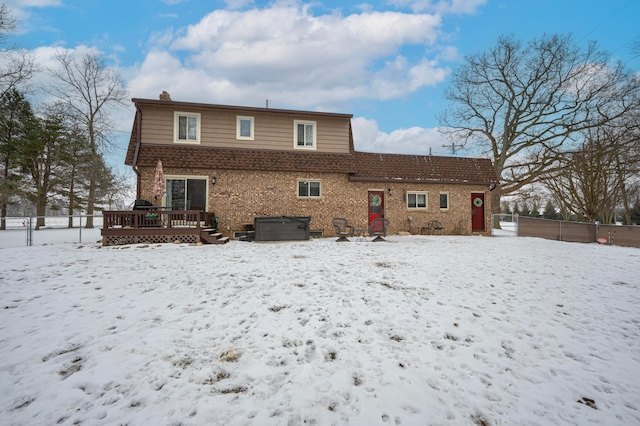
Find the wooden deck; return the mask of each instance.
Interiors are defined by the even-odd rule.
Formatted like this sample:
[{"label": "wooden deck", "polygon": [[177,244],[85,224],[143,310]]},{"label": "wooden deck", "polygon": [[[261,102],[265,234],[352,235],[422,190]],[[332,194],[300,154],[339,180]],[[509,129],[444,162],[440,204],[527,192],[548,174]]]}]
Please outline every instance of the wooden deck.
[{"label": "wooden deck", "polygon": [[132,211],[103,211],[103,227],[101,231],[104,246],[146,243],[171,243],[177,241],[184,243],[194,243],[201,242],[211,244],[220,244],[228,242],[228,238],[223,238],[210,227],[201,221],[201,211],[193,210],[136,210]]}]

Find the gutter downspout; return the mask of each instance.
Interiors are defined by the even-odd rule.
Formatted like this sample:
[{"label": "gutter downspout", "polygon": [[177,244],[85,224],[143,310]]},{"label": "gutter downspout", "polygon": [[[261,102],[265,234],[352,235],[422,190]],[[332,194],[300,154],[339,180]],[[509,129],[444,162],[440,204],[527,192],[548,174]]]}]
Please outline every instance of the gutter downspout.
[{"label": "gutter downspout", "polygon": [[141,142],[141,129],[142,113],[138,105],[136,103],[136,120],[137,124],[136,135],[136,146],[135,150],[132,164],[132,168],[136,176],[136,199],[140,199],[141,187],[141,177],[139,172],[137,168],[137,163]]}]

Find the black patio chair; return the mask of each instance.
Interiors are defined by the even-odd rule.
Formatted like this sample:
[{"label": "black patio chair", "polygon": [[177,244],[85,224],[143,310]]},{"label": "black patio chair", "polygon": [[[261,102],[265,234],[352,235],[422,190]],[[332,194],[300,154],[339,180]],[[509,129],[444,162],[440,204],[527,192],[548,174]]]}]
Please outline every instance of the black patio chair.
[{"label": "black patio chair", "polygon": [[385,218],[375,218],[371,223],[369,227],[369,235],[375,238],[371,242],[387,241],[382,237],[386,237],[387,233],[387,228],[389,224],[389,220]]},{"label": "black patio chair", "polygon": [[333,218],[332,223],[336,230],[336,234],[339,238],[335,242],[340,242],[349,241],[347,237],[353,237],[355,231],[354,227],[349,224],[347,220],[343,218]]}]

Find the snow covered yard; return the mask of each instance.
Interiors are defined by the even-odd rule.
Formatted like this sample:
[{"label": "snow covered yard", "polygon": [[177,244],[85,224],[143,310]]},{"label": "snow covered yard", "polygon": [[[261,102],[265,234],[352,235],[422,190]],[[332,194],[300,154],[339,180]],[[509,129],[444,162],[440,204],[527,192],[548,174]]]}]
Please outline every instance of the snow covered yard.
[{"label": "snow covered yard", "polygon": [[522,238],[394,236],[386,243],[335,243],[333,239],[267,244],[234,242],[221,246],[166,245],[111,247],[63,245],[0,250],[0,420],[7,425],[93,424],[168,425],[323,425],[327,424],[376,425],[529,425],[640,424],[640,253],[638,249]]}]

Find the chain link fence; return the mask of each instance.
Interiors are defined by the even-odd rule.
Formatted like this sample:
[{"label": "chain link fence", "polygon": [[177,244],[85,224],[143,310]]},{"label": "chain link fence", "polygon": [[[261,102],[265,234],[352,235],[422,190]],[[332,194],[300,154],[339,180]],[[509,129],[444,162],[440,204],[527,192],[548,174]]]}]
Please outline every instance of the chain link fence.
[{"label": "chain link fence", "polygon": [[[83,243],[96,242],[101,239],[101,230],[103,223],[102,215],[76,215],[72,216],[46,216],[12,217],[0,218],[1,223],[3,223],[5,229],[0,229],[0,249],[30,246],[37,246],[66,243]],[[93,218],[93,228],[85,228],[89,217]]]},{"label": "chain link fence", "polygon": [[492,232],[492,236],[518,236],[518,214],[491,214]]}]

